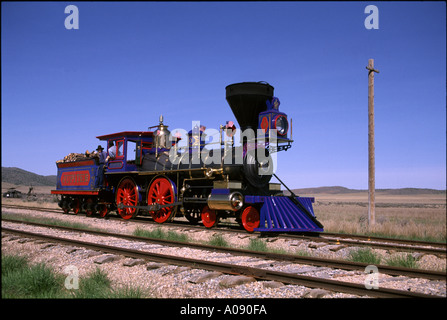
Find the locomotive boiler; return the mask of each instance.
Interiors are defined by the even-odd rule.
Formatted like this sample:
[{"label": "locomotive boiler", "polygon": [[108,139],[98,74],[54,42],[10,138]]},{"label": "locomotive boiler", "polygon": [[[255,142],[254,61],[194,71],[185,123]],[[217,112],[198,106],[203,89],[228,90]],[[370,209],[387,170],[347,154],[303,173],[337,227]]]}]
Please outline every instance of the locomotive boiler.
[{"label": "locomotive boiler", "polygon": [[140,215],[150,215],[155,222],[162,223],[173,220],[176,216],[184,216],[193,224],[201,223],[208,228],[214,227],[221,219],[234,218],[247,232],[323,232],[323,225],[316,219],[312,206],[313,198],[298,197],[292,193],[286,197],[281,190],[281,184],[270,182],[275,170],[277,153],[289,149],[293,141],[288,137],[289,125],[287,115],[279,110],[279,99],[274,96],[274,88],[266,82],[242,82],[226,86],[226,99],[238,123],[239,129],[229,120],[214,131],[218,141],[207,142],[207,130],[197,122],[188,133],[175,134],[170,131],[161,116],[153,131],[128,131],[98,136],[101,141],[113,142],[112,152],[115,156],[105,164],[105,187],[94,188],[100,166],[97,158],[58,164],[58,187],[51,193],[61,195],[60,205],[66,213],[71,210],[76,213],[84,210],[89,215],[97,213],[102,217],[115,210],[124,220]]}]

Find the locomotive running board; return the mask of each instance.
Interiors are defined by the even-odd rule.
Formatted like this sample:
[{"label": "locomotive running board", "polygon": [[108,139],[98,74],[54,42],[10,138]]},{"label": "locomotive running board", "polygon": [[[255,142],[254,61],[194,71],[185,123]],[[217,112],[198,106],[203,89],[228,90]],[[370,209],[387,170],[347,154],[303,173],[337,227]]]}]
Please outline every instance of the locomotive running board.
[{"label": "locomotive running board", "polygon": [[[300,206],[297,205],[293,200],[286,196],[253,196],[252,203],[263,202],[260,212],[260,226],[253,231],[266,232],[324,232],[323,227],[315,217],[312,206],[314,198],[300,197],[294,198],[299,202]],[[310,212],[312,216],[308,216]]]}]

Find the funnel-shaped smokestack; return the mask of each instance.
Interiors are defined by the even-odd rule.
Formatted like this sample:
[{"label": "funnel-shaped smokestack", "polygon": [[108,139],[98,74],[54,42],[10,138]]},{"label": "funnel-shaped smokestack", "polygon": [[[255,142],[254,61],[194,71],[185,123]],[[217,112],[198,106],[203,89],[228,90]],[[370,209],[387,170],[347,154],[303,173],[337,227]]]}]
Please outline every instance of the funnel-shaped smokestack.
[{"label": "funnel-shaped smokestack", "polygon": [[226,87],[226,99],[232,110],[242,130],[243,130],[250,126],[253,130],[256,130],[258,126],[258,117],[259,113],[267,109],[266,100],[272,100],[274,88],[270,85],[264,82],[243,82],[241,83],[231,84]]}]

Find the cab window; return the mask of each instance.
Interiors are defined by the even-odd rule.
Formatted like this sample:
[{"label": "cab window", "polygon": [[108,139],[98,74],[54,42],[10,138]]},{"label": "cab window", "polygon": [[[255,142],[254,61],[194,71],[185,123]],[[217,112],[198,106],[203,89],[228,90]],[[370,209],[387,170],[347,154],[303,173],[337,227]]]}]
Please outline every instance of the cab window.
[{"label": "cab window", "polygon": [[117,158],[123,158],[124,154],[123,152],[124,146],[124,140],[112,140],[113,144],[114,144],[108,151],[108,155],[112,157],[112,159]]},{"label": "cab window", "polygon": [[136,158],[137,143],[134,141],[129,141],[128,139],[127,146],[127,153],[126,158],[127,162],[134,161]]},{"label": "cab window", "polygon": [[124,147],[124,140],[120,140],[116,142],[117,150],[117,154],[116,152],[117,157],[123,157],[124,153],[123,151]]}]

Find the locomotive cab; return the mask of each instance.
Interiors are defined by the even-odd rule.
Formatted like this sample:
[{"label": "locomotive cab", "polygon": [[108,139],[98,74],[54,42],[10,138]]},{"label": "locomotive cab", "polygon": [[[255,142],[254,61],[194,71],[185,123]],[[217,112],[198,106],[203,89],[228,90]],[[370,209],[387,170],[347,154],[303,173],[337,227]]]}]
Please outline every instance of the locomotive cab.
[{"label": "locomotive cab", "polygon": [[[99,140],[106,141],[108,146],[110,142],[113,142],[113,146],[115,153],[115,158],[109,160],[107,164],[107,169],[108,173],[124,172],[131,171],[136,171],[138,166],[140,166],[144,155],[152,148],[153,140],[153,131],[126,131],[97,137]],[[109,155],[109,150],[107,150],[107,155]]]}]

